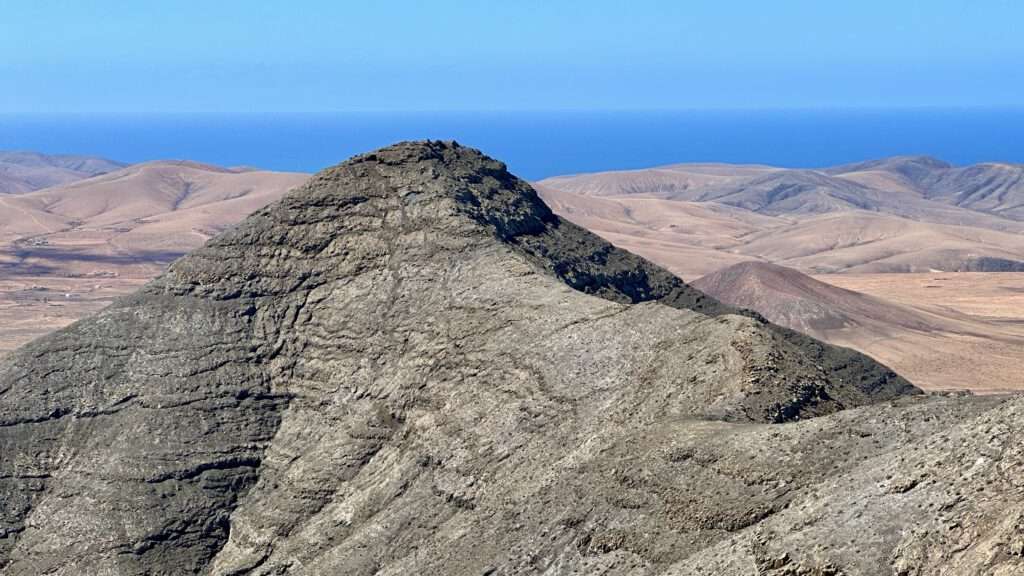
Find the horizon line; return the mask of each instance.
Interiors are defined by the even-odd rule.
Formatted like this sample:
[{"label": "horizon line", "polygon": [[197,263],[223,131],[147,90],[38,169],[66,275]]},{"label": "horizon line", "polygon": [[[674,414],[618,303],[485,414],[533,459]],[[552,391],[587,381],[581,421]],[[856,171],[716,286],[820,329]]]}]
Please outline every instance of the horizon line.
[{"label": "horizon line", "polygon": [[415,114],[627,114],[651,113],[758,113],[827,112],[873,112],[896,111],[917,112],[940,111],[1003,111],[1024,112],[1024,104],[989,104],[967,105],[926,104],[922,105],[824,105],[790,106],[656,107],[615,108],[585,107],[519,108],[383,108],[355,108],[312,110],[279,110],[257,111],[233,110],[205,110],[185,111],[163,110],[143,111],[135,110],[119,111],[109,110],[87,111],[0,111],[0,117],[38,118],[110,116],[142,117],[221,116],[225,117],[292,116]]}]

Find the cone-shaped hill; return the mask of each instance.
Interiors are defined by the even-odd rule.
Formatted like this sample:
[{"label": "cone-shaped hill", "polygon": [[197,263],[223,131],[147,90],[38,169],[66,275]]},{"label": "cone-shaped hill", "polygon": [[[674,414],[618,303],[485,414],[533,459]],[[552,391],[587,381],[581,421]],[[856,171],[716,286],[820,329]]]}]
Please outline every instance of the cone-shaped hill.
[{"label": "cone-shaped hill", "polygon": [[866,295],[827,284],[793,269],[764,262],[741,262],[695,280],[693,286],[731,305],[754,310],[774,322],[820,338],[832,332],[851,327],[861,327],[877,340],[883,338],[886,331],[901,329],[925,332],[942,330],[947,327],[941,323],[941,318],[930,317],[923,313]]},{"label": "cone-shaped hill", "polygon": [[[1015,525],[1005,505],[1020,476],[999,472],[1021,459],[1017,404],[998,400],[921,397],[906,381],[865,357],[734,312],[662,270],[553,215],[527,184],[510,175],[503,164],[454,143],[422,142],[397,144],[323,171],[300,188],[171,266],[164,276],[99,314],[22,348],[0,362],[0,572],[7,574],[743,574],[774,567],[789,575],[832,565],[850,574],[880,574],[877,567],[926,566],[955,537],[958,561],[1012,563],[1023,511],[1015,498]],[[1008,543],[991,554],[960,543],[967,534],[991,548]]]}]

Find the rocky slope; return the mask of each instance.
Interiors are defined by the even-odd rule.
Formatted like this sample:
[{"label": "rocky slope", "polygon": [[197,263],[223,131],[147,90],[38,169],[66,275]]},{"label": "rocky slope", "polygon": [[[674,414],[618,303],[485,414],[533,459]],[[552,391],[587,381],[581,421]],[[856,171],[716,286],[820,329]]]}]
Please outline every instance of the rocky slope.
[{"label": "rocky slope", "polygon": [[502,164],[454,143],[406,143],[364,155],[329,170],[182,260],[144,289],[99,314],[23,348],[0,362],[0,570],[5,574],[841,574],[1019,573],[1024,563],[1021,401],[925,397],[885,368],[849,350],[833,348],[725,307],[660,269],[555,216],[527,184],[510,176]]}]

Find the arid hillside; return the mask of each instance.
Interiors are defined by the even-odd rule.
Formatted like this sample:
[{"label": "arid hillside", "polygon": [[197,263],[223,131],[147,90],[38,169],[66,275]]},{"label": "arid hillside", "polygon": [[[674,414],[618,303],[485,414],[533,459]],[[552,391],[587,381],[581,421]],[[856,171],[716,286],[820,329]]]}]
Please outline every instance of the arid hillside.
[{"label": "arid hillside", "polygon": [[0,151],[0,194],[17,194],[68,183],[78,180],[114,171],[123,168],[125,164],[97,157],[66,155],[48,155],[31,152],[10,152]]},{"label": "arid hillside", "polygon": [[106,306],[113,298],[130,292],[159,273],[172,261],[304,181],[308,175],[228,169],[189,162],[154,162],[122,168],[106,174],[32,192],[0,196],[0,326],[0,353]]},{"label": "arid hillside", "polygon": [[[817,170],[790,170],[763,166],[683,164],[651,169],[557,177],[536,183],[540,193],[557,213],[620,246],[661,264],[702,289],[728,303],[756,310],[772,320],[832,343],[855,348],[896,368],[918,385],[928,389],[967,389],[985,392],[1024,388],[1018,367],[1024,362],[1024,306],[1017,291],[1024,290],[1024,224],[1021,220],[1021,166],[991,163],[959,168],[928,157],[899,157]],[[963,302],[983,303],[994,310],[981,311]],[[849,289],[836,291],[829,283]]]},{"label": "arid hillside", "polygon": [[834,168],[828,172],[849,180],[861,181],[869,184],[873,181],[881,184],[880,189],[902,188],[920,195],[928,199],[1017,220],[1024,220],[1024,164],[992,162],[960,167],[956,167],[932,158],[922,157],[898,157]]},{"label": "arid hillside", "polygon": [[551,178],[536,183],[544,198],[568,218],[625,247],[662,263],[685,278],[695,278],[743,260],[768,261],[810,273],[851,273],[955,271],[1024,271],[1024,224],[1020,210],[1024,197],[1019,181],[1021,166],[988,163],[960,169],[930,158],[908,157],[819,170],[790,170],[762,166],[686,164],[643,170],[589,174]]},{"label": "arid hillside", "polygon": [[824,275],[813,278],[792,269],[760,262],[744,262],[715,272],[692,282],[693,286],[728,304],[757,311],[770,320],[834,344],[854,348],[883,362],[926,390],[970,390],[987,393],[1024,389],[1024,378],[1017,367],[1024,365],[1024,273],[879,274],[873,275]]}]

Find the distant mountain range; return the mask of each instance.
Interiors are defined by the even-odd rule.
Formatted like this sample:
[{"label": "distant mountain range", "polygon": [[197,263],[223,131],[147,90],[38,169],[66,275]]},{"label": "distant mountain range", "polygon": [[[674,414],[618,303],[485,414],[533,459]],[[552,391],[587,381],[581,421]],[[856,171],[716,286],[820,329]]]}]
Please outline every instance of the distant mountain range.
[{"label": "distant mountain range", "polygon": [[0,151],[0,194],[17,194],[71,182],[123,168],[125,164],[97,157],[69,155],[48,155],[32,152],[12,151],[8,152]]},{"label": "distant mountain range", "polygon": [[[0,324],[0,351],[9,349],[96,310],[161,272],[168,263],[305,181],[308,175],[221,167],[186,161],[159,161],[127,166],[98,158],[0,152],[0,158],[20,169],[0,173],[0,186],[9,193],[0,194]],[[32,190],[52,181],[58,184]]]},{"label": "distant mountain range", "polygon": [[898,157],[834,168],[828,171],[842,178],[860,181],[866,185],[885,189],[901,187],[925,198],[956,206],[989,213],[1016,220],[1024,220],[1024,165],[1003,163],[984,163],[963,167],[955,167],[940,160],[928,157]]},{"label": "distant mountain range", "polygon": [[[755,260],[774,262],[813,273],[850,272],[979,271],[1024,270],[1024,165],[989,163],[958,168],[930,157],[899,157],[817,170],[797,170],[754,165],[684,164],[641,170],[554,177],[536,183],[547,201],[563,210],[564,216],[663,264],[685,277],[696,277],[738,261]],[[681,222],[666,223],[659,216],[667,210],[690,214]]]},{"label": "distant mountain range", "polygon": [[786,169],[760,165],[680,164],[651,169],[554,177],[541,181],[542,185],[560,190],[602,196],[643,195],[675,200],[716,202],[774,215],[795,213],[816,214],[845,210],[864,210],[906,212],[908,208],[895,201],[911,201],[911,206],[918,207],[916,200],[926,200],[988,213],[1016,220],[1024,219],[1024,164],[985,163],[964,167],[955,167],[943,161],[925,156],[901,156],[816,170],[804,169]]},{"label": "distant mountain range", "polygon": [[253,211],[280,197],[287,190],[303,182],[307,175],[231,169],[191,162],[169,161],[138,164],[90,178],[31,192],[0,197],[0,240],[6,240],[6,246],[0,245],[0,266],[15,267],[22,273],[58,265],[67,273],[88,273],[109,264],[163,264],[195,247]]}]

